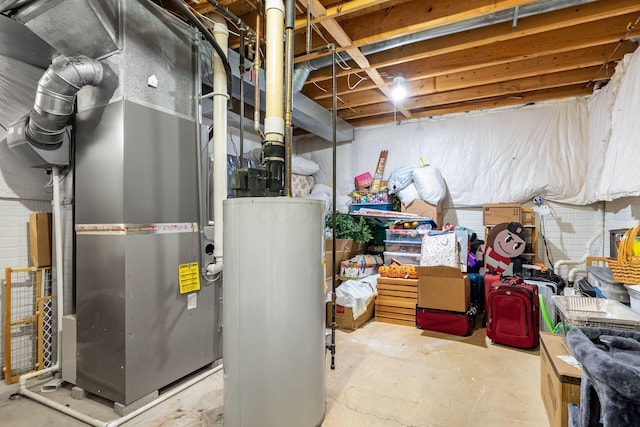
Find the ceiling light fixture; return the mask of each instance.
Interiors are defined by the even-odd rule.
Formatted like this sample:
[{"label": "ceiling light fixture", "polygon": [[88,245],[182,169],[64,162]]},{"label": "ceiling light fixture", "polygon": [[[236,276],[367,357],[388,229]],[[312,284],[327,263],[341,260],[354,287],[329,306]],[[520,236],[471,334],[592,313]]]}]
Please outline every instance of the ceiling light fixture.
[{"label": "ceiling light fixture", "polygon": [[406,98],[407,94],[405,84],[405,78],[401,75],[399,75],[395,77],[394,76],[391,92],[392,97],[395,102],[400,101]]}]

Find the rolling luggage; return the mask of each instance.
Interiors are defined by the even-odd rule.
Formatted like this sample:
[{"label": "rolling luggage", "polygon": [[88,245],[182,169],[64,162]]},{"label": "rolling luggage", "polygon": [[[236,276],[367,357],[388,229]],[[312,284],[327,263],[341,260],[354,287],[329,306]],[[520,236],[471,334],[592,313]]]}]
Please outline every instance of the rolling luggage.
[{"label": "rolling luggage", "polygon": [[539,304],[538,289],[536,285],[525,284],[520,277],[504,277],[499,281],[493,282],[487,296],[487,315],[486,332],[489,339],[496,343],[519,348],[528,349],[537,347],[539,343]]},{"label": "rolling luggage", "polygon": [[473,304],[466,313],[431,309],[416,307],[416,324],[417,328],[422,329],[462,336],[470,336],[475,328],[476,316],[478,309],[477,305]]}]

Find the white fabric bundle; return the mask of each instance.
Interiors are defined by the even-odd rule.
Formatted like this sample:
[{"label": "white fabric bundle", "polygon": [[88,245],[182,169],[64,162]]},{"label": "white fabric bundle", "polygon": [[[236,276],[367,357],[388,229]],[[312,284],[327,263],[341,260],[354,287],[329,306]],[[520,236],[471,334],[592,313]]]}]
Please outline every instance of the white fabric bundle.
[{"label": "white fabric bundle", "polygon": [[397,193],[398,197],[402,203],[406,206],[410,204],[415,200],[421,199],[415,184],[412,183]]},{"label": "white fabric bundle", "polygon": [[431,166],[425,166],[414,169],[412,173],[415,186],[421,199],[432,205],[436,205],[446,196],[446,185],[443,176],[438,168]]},{"label": "white fabric bundle", "polygon": [[302,175],[308,176],[317,173],[320,169],[319,164],[313,161],[298,155],[292,155],[291,170],[293,174]]}]

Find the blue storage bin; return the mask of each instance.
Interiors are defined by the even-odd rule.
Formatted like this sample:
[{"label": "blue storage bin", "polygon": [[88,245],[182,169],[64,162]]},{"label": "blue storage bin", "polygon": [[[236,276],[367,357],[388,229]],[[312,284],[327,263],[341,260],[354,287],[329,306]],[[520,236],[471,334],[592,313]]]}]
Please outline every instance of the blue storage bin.
[{"label": "blue storage bin", "polygon": [[379,210],[388,211],[392,210],[390,204],[386,203],[378,203],[366,204],[362,203],[364,204],[351,204],[350,207],[350,212],[354,212],[364,208],[369,209],[374,209]]}]

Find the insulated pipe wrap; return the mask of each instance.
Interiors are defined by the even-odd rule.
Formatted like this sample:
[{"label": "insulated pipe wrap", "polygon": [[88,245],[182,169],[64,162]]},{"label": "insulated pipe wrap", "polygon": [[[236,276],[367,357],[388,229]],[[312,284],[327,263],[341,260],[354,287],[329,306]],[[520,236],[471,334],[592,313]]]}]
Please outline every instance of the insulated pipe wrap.
[{"label": "insulated pipe wrap", "polygon": [[100,62],[85,56],[63,57],[54,61],[44,74],[39,81],[33,110],[31,111],[26,131],[26,135],[30,142],[48,145],[57,145],[62,142],[65,126],[74,110],[75,98],[78,91],[86,85],[97,86],[103,78],[103,68]]}]

